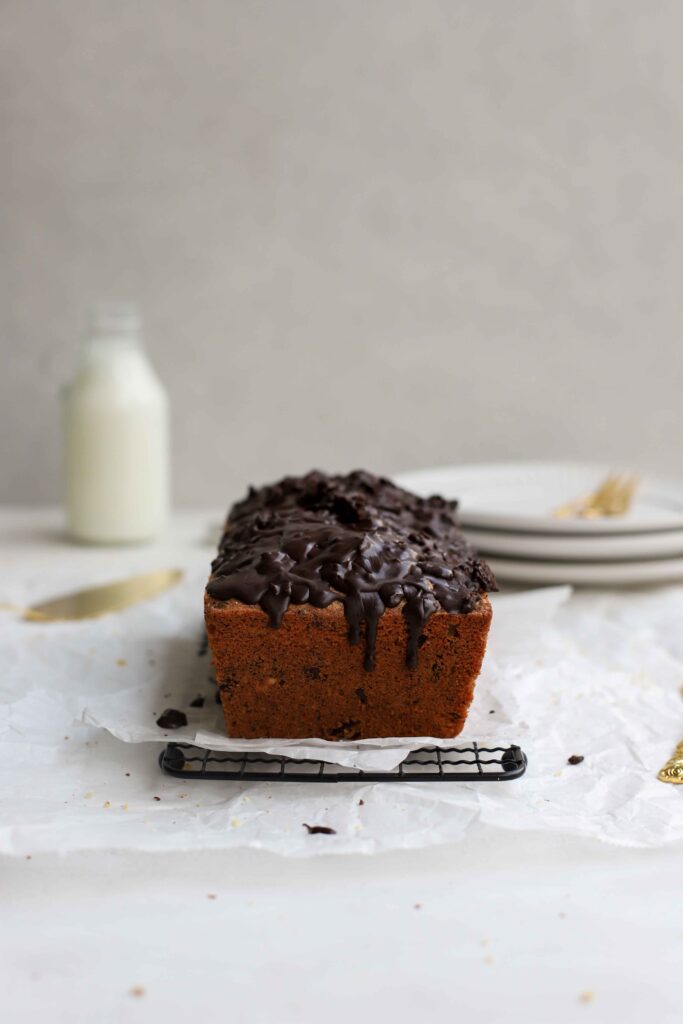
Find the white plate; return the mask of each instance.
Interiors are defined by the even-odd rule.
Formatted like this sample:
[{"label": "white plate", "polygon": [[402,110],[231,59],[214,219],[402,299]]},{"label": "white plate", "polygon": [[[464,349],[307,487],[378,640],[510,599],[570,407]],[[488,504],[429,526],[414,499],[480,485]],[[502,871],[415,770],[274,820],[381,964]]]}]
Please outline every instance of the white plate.
[{"label": "white plate", "polygon": [[552,534],[479,530],[466,527],[464,533],[473,546],[485,557],[498,555],[518,558],[607,561],[629,558],[647,558],[669,556],[683,557],[683,530],[664,530],[647,533],[617,534],[610,536],[601,534],[572,536]]},{"label": "white plate", "polygon": [[674,559],[650,560],[598,563],[531,561],[517,559],[486,558],[487,562],[500,582],[563,584],[601,586],[644,584],[683,581],[683,558]]},{"label": "white plate", "polygon": [[623,517],[587,520],[553,518],[553,509],[594,490],[605,477],[620,467],[565,463],[524,462],[426,469],[400,474],[395,479],[399,485],[423,495],[438,494],[459,500],[459,513],[462,524],[470,527],[561,534],[617,534],[683,529],[683,485],[678,482],[644,478],[638,490],[631,510]]}]

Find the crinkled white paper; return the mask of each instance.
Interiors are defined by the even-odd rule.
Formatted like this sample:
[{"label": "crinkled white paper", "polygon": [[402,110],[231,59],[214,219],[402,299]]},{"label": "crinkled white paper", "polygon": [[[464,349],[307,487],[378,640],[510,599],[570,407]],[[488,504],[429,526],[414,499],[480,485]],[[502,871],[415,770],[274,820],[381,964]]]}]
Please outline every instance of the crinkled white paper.
[{"label": "crinkled white paper", "polygon": [[[656,773],[683,735],[683,588],[571,595],[565,587],[496,596],[490,646],[467,725],[457,742],[520,743],[530,759],[526,776],[515,782],[455,784],[258,784],[176,780],[162,775],[157,764],[160,735],[154,717],[166,707],[180,707],[199,691],[209,700],[190,717],[190,728],[169,734],[168,738],[231,748],[216,717],[207,659],[197,656],[206,552],[185,550],[187,577],[180,587],[154,600],[103,620],[47,624],[22,622],[7,612],[0,619],[0,640],[5,668],[0,684],[0,793],[0,852],[13,853],[110,847],[161,850],[252,846],[292,856],[421,847],[459,839],[472,827],[546,830],[590,836],[621,845],[657,846],[683,837],[683,788],[658,783]],[[287,753],[386,767],[404,755],[404,742],[333,745],[287,741]],[[10,601],[31,599],[32,581],[18,576]],[[308,835],[303,823],[332,826],[336,835]],[[95,583],[127,572],[122,564],[117,571],[100,571]],[[56,592],[87,581],[64,576]],[[566,763],[572,753],[585,757],[579,766]]]},{"label": "crinkled white paper", "polygon": [[[209,679],[207,660],[200,662],[193,659],[187,667],[188,671],[170,671],[156,687],[145,685],[119,690],[104,696],[84,698],[83,723],[103,727],[124,742],[168,742],[191,743],[206,749],[229,751],[258,751],[297,758],[315,758],[344,766],[370,770],[390,770],[396,767],[410,751],[426,745],[445,747],[461,744],[462,738],[406,737],[333,742],[318,738],[254,740],[226,736],[223,714],[214,699],[215,685]],[[518,641],[531,619],[535,620],[534,629],[548,619],[569,596],[569,589],[560,587],[529,593],[524,597],[498,597],[499,621],[489,647],[489,659],[493,656],[497,637],[501,638],[505,648]],[[495,707],[484,708],[479,700],[471,709],[465,736],[478,740],[501,739],[500,725],[489,716],[497,711]],[[165,707],[183,710],[188,719],[188,726],[170,731],[161,730],[155,722]],[[206,698],[204,707],[196,710],[189,705],[199,690]],[[490,704],[498,701],[493,678],[489,685]]]}]

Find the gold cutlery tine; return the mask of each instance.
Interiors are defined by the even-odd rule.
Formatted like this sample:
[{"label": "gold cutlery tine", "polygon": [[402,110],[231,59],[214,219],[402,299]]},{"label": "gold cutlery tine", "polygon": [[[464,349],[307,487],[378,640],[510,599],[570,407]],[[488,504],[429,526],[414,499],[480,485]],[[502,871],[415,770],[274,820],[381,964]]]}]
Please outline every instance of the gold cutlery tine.
[{"label": "gold cutlery tine", "polygon": [[683,784],[683,741],[677,745],[673,755],[666,764],[659,772],[657,777],[660,781],[675,784]]},{"label": "gold cutlery tine", "polygon": [[639,477],[634,474],[620,474],[610,473],[591,494],[584,496],[559,507],[552,512],[556,518],[567,518],[572,517],[593,518],[623,515],[628,511],[640,481]]},{"label": "gold cutlery tine", "polygon": [[182,570],[174,569],[165,569],[151,572],[112,583],[82,590],[59,597],[22,610],[24,619],[32,621],[41,621],[76,620],[97,617],[116,611],[157,595],[177,584],[182,578],[184,574]]}]

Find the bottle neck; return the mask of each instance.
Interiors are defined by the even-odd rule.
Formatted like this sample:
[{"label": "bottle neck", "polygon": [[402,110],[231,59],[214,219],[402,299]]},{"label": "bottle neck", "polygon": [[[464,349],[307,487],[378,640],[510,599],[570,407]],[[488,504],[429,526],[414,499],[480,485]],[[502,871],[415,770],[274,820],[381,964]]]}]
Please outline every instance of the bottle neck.
[{"label": "bottle neck", "polygon": [[102,305],[96,309],[92,317],[89,332],[81,351],[81,363],[89,366],[106,363],[138,361],[140,363],[147,361],[143,341],[141,316],[134,305],[120,304],[118,305]]}]

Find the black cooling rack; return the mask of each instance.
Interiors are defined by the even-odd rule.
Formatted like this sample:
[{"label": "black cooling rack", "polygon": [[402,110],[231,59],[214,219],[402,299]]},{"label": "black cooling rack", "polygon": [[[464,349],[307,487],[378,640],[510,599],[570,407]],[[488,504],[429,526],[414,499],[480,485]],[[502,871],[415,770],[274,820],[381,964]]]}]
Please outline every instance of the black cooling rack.
[{"label": "black cooling rack", "polygon": [[367,771],[343,767],[316,759],[297,759],[257,752],[224,752],[205,750],[189,745],[169,743],[158,758],[163,772],[184,780],[203,779],[231,781],[251,781],[324,783],[353,782],[459,782],[508,781],[522,777],[527,767],[526,756],[519,746],[482,747],[475,743],[461,747],[424,747],[410,752],[403,762],[391,771]]}]

